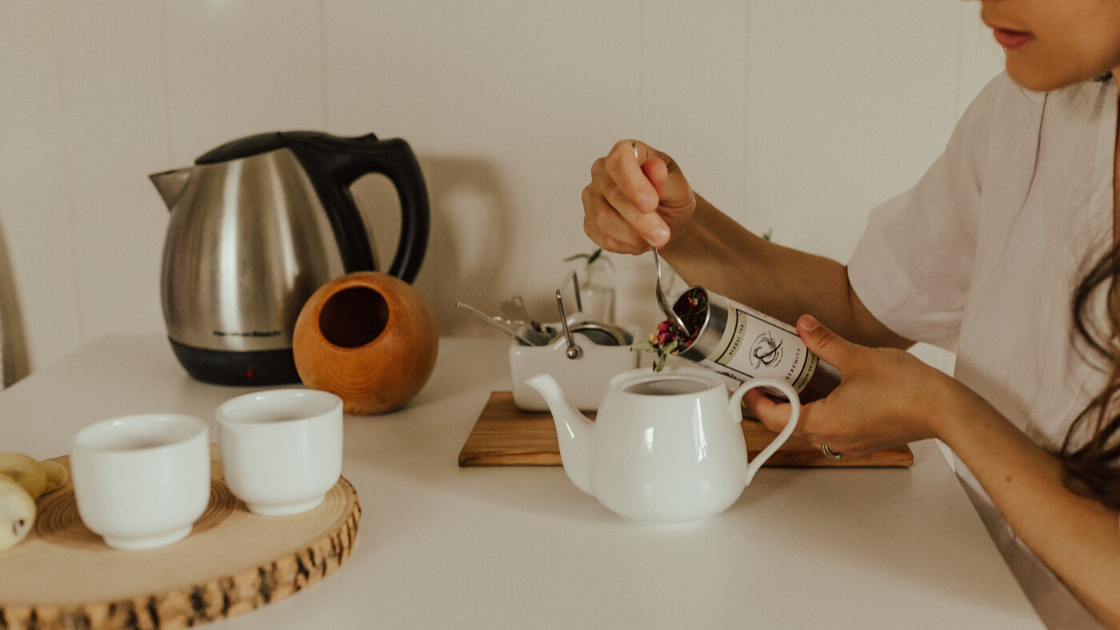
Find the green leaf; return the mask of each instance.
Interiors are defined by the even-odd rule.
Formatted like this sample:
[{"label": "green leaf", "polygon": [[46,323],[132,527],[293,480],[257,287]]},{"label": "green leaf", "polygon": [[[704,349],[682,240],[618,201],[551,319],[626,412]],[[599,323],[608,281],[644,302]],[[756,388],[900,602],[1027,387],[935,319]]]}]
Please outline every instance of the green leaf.
[{"label": "green leaf", "polygon": [[657,356],[653,371],[658,372],[662,371],[669,355],[677,353],[684,345],[683,341],[679,339],[673,339],[662,347],[658,347],[654,342],[649,340],[634,344],[630,347],[632,351],[644,351],[656,353]]},{"label": "green leaf", "polygon": [[586,266],[589,267],[601,258],[612,270],[614,269],[613,262],[605,255],[605,251],[601,248],[597,248],[595,251],[589,254],[585,253],[577,254],[568,257],[564,259],[564,262],[570,262],[581,259],[586,259]]}]

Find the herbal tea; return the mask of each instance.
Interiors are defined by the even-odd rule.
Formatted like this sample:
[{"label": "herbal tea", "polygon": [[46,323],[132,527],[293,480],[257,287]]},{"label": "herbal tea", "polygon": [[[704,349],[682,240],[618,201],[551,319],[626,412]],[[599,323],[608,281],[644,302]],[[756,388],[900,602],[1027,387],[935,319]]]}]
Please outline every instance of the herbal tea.
[{"label": "herbal tea", "polygon": [[674,378],[667,378],[640,382],[625,388],[624,393],[655,396],[668,396],[694,394],[710,388],[706,383],[690,379]]}]

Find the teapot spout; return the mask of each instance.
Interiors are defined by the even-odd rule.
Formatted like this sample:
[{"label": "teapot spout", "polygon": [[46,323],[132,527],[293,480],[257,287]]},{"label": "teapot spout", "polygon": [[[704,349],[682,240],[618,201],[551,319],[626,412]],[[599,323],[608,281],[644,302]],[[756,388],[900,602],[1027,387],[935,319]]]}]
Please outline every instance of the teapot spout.
[{"label": "teapot spout", "polygon": [[539,374],[526,380],[525,383],[540,393],[545,400],[554,418],[563,466],[568,477],[579,489],[588,494],[594,495],[590,482],[590,455],[594,438],[595,424],[580,413],[576,407],[567,399],[559,385],[550,374]]},{"label": "teapot spout", "polygon": [[153,183],[170,212],[182,196],[193,171],[193,166],[150,174],[149,178]]}]

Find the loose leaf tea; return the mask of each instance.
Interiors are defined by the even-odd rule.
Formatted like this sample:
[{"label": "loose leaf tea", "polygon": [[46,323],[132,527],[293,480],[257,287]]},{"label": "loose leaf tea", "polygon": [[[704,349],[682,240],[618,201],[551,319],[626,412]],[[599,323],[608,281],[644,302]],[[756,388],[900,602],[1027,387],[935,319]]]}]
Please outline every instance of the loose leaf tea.
[{"label": "loose leaf tea", "polygon": [[672,354],[678,354],[688,348],[695,339],[706,318],[708,306],[704,291],[697,289],[690,289],[674,307],[674,311],[678,314],[692,332],[691,336],[687,335],[674,323],[670,320],[661,321],[648,340],[632,345],[631,350],[653,352],[658,356],[653,370],[658,373],[663,369],[668,356]]}]

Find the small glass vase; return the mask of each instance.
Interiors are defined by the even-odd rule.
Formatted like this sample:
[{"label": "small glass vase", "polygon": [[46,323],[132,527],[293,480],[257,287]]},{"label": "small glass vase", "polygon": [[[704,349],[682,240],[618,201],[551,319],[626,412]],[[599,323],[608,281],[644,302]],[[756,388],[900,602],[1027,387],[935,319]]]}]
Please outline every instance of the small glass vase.
[{"label": "small glass vase", "polygon": [[606,323],[615,323],[616,309],[615,300],[616,292],[613,275],[613,269],[609,260],[600,257],[584,267],[579,275],[580,292],[583,309],[589,318]]}]

